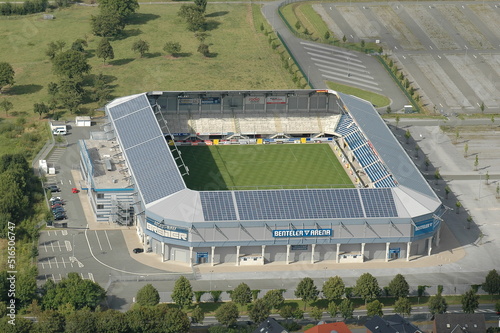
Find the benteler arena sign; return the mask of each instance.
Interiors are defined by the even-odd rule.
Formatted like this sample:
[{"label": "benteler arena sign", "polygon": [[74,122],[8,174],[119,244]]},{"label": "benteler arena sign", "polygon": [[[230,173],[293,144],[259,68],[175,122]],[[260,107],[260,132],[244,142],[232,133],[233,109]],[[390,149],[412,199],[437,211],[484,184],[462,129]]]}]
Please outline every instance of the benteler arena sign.
[{"label": "benteler arena sign", "polygon": [[295,229],[293,230],[273,230],[273,234],[272,232],[273,237],[311,237],[328,236],[332,236],[333,234],[333,230],[331,229]]}]

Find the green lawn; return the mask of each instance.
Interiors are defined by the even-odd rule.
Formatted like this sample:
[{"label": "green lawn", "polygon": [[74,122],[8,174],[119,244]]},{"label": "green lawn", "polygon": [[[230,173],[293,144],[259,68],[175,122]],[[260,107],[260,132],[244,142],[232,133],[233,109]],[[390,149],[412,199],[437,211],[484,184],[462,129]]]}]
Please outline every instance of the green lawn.
[{"label": "green lawn", "polygon": [[383,95],[347,85],[329,81],[327,81],[327,84],[330,89],[343,93],[359,97],[370,102],[378,108],[388,106],[391,102],[389,98]]},{"label": "green lawn", "polygon": [[185,163],[189,168],[191,174],[184,178],[188,187],[195,190],[223,190],[232,189],[247,190],[277,188],[307,188],[353,187],[352,183],[328,144],[304,144],[296,145],[289,144],[285,145],[241,145],[227,146],[221,145],[211,146],[179,147]]}]

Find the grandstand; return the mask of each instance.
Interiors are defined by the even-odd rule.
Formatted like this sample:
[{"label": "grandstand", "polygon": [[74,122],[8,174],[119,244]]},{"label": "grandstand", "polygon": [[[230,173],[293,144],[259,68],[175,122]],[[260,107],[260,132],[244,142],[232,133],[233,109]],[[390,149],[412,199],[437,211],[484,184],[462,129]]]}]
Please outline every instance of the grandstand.
[{"label": "grandstand", "polygon": [[[146,249],[158,254],[163,260],[199,264],[233,263],[237,265],[263,264],[277,261],[285,263],[300,261],[312,262],[331,261],[338,263],[371,260],[410,259],[412,255],[430,254],[433,244],[438,245],[443,205],[370,103],[354,97],[328,90],[295,90],[291,91],[241,91],[151,92],[116,99],[106,106],[108,140],[115,142],[115,164],[121,165],[134,199],[134,223]],[[184,146],[281,145],[283,149],[299,146],[312,149],[318,143],[324,143],[336,158],[341,172],[349,178],[341,187],[320,188],[318,180],[301,188],[277,184],[276,188],[262,189],[249,186],[247,190],[226,185],[229,181],[212,171],[201,178],[205,185],[194,190],[186,186],[186,180],[196,175],[196,171],[187,160]],[[99,205],[98,191],[92,188],[92,168],[82,167],[92,206]],[[225,168],[243,174],[249,173],[242,167],[252,161],[251,155],[247,162],[239,163],[222,159]],[[108,219],[115,221],[111,212]]]}]

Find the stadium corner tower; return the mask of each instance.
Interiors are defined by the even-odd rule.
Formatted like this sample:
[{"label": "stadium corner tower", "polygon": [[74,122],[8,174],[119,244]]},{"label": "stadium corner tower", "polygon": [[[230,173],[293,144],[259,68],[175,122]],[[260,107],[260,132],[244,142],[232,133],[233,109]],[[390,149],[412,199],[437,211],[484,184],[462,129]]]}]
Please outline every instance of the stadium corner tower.
[{"label": "stadium corner tower", "polygon": [[[107,121],[101,132],[92,132],[89,139],[80,141],[82,188],[87,194],[98,222],[134,225],[146,250],[157,254],[165,261],[185,263],[191,265],[229,263],[236,265],[263,265],[270,262],[292,263],[297,262],[315,263],[329,261],[338,263],[374,260],[410,260],[413,255],[430,255],[434,245],[438,246],[444,206],[371,104],[358,98],[329,90],[277,90],[273,91],[182,91],[148,92],[116,99],[105,106]],[[259,187],[217,189],[214,177],[207,177],[205,190],[193,190],[186,186],[185,178],[190,172],[179,149],[183,146],[200,146],[253,145],[278,145],[325,145],[352,183],[345,186]],[[232,163],[224,165],[230,170]]]}]

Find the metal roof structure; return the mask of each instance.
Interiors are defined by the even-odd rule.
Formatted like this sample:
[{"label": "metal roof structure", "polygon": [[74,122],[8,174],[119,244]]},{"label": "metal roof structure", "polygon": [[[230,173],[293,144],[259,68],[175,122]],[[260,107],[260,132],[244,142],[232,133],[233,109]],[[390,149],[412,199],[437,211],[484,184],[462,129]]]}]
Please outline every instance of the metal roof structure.
[{"label": "metal roof structure", "polygon": [[[146,93],[116,99],[106,106],[107,113],[114,126],[116,136],[145,207],[153,214],[173,220],[189,222],[285,220],[352,219],[375,218],[410,218],[432,213],[440,207],[441,202],[406,153],[377,112],[370,103],[349,95],[328,91],[338,97],[358,127],[392,175],[396,183],[390,183],[392,187],[365,189],[327,189],[228,191],[194,191],[187,188],[155,115],[152,105]],[[298,91],[305,96],[316,93],[315,89]],[[202,92],[182,92],[183,96],[187,94],[197,95]]]}]

